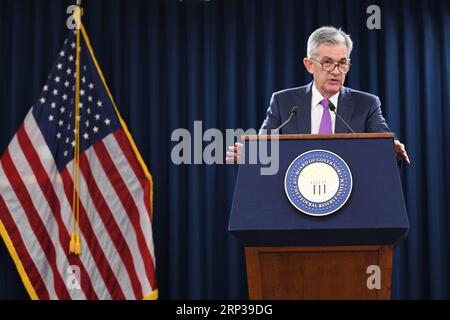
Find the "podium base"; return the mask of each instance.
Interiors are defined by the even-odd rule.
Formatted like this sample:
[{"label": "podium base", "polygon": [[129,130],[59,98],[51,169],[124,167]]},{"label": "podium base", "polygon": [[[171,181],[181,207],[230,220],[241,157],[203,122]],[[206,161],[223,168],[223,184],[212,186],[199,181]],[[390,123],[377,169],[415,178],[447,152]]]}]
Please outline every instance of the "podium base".
[{"label": "podium base", "polygon": [[391,298],[392,254],[392,246],[342,246],[338,247],[245,247],[249,293],[250,300],[340,300],[344,299],[353,300],[385,300]]}]

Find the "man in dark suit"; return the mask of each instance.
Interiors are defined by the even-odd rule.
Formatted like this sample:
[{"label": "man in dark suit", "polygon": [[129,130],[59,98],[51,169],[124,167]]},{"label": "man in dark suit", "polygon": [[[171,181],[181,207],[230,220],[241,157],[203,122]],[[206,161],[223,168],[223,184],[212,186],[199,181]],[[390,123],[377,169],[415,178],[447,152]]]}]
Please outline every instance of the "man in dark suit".
[{"label": "man in dark suit", "polygon": [[[279,133],[284,134],[299,134],[322,133],[326,134],[339,133],[351,133],[350,129],[346,127],[344,123],[335,117],[333,113],[329,111],[329,119],[331,119],[331,127],[329,131],[323,128],[322,132],[319,131],[321,122],[324,115],[324,106],[320,103],[324,99],[322,94],[316,88],[312,82],[308,85],[297,88],[287,89],[273,94],[270,105],[265,119],[260,130],[273,130],[280,126],[285,120],[289,118],[292,106],[298,106],[297,115],[294,119],[281,129]],[[336,111],[350,126],[356,133],[371,132],[391,132],[381,112],[381,104],[379,98],[373,95],[363,92],[344,87],[341,87],[335,102],[329,101],[336,107]]]},{"label": "man in dark suit", "polygon": [[[351,132],[341,120],[336,118],[333,108],[355,132],[391,132],[382,114],[380,98],[374,95],[344,87],[345,78],[351,66],[350,61],[350,56],[353,46],[350,36],[334,27],[321,27],[312,33],[308,40],[307,56],[303,61],[306,68],[315,80],[308,85],[297,88],[287,89],[273,94],[266,116],[261,128],[260,133],[278,128],[281,124],[289,118],[293,106],[298,106],[297,115],[294,119],[281,129],[279,133],[284,134],[322,134],[345,133]],[[399,140],[393,140],[398,160],[403,160],[409,164],[410,162],[404,146]],[[237,143],[227,151],[227,161],[238,161],[242,144]]]}]

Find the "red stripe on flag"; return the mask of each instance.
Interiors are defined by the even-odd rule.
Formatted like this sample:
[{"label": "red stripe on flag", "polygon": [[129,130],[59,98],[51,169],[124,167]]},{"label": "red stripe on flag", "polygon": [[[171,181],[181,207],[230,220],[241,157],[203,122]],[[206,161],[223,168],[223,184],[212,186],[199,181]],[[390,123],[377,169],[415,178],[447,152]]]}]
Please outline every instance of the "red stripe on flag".
[{"label": "red stripe on flag", "polygon": [[[67,254],[69,246],[70,238],[65,225],[61,217],[61,208],[59,200],[48,175],[42,163],[40,158],[26,132],[24,126],[21,126],[17,133],[18,142],[34,174],[52,212],[54,218],[58,225],[60,243],[65,253],[65,256],[71,265],[77,265],[80,269],[80,273],[81,287],[86,296],[87,299],[98,299],[98,297],[94,290],[88,274],[83,264],[78,256]],[[65,270],[61,270],[61,272],[65,272]]]},{"label": "red stripe on flag", "polygon": [[1,161],[6,175],[23,209],[26,214],[33,232],[38,240],[43,251],[49,263],[53,273],[55,291],[59,299],[69,299],[70,297],[64,282],[61,277],[60,271],[57,266],[56,261],[56,253],[55,248],[39,215],[25,186],[19,173],[13,163],[11,158],[9,149],[7,149],[3,155]]},{"label": "red stripe on flag", "polygon": [[143,200],[146,208],[151,216],[152,210],[150,203],[150,183],[145,175],[144,171],[139,163],[127,137],[122,129],[114,131],[114,136],[123,153],[131,167],[135,175],[141,184],[143,191]]},{"label": "red stripe on flag", "polygon": [[135,231],[140,252],[144,262],[146,273],[152,288],[156,288],[155,271],[152,258],[148,247],[147,246],[140,223],[139,216],[139,211],[129,191],[118,170],[115,166],[102,140],[94,145],[94,149],[100,162],[110,181],[124,208],[126,208],[126,212]]},{"label": "red stripe on flag", "polygon": [[126,269],[129,276],[136,299],[143,299],[143,292],[141,284],[137,274],[132,254],[124,236],[123,235],[120,229],[95,180],[92,172],[88,164],[88,160],[86,153],[80,154],[80,168],[85,180],[93,202],[102,221]]},{"label": "red stripe on flag", "polygon": [[[150,215],[151,216],[153,210],[150,204],[150,189],[151,187],[150,182],[146,176],[144,171],[141,165],[138,160],[134,151],[131,146],[130,142],[123,129],[114,131],[114,136],[117,142],[133,171],[137,179],[140,183],[143,189],[143,200],[145,207]],[[155,276],[154,263],[152,258],[148,266],[149,270],[148,272],[152,272],[154,276],[150,278],[152,289],[156,289],[157,285]],[[149,223],[152,223],[151,218]]]},{"label": "red stripe on flag", "polygon": [[30,281],[33,288],[37,295],[38,299],[46,300],[50,299],[49,293],[41,276],[28,251],[26,246],[14,221],[4,201],[2,196],[0,194],[0,216],[3,223],[5,227],[9,232],[8,234],[14,246],[15,250]]},{"label": "red stripe on flag", "polygon": [[[84,207],[80,202],[80,224],[79,222],[80,229],[83,234],[100,274],[106,285],[112,299],[125,300],[125,295],[105,255],[86,214]],[[72,203],[73,191],[73,182],[68,170],[72,163],[72,162],[60,173],[62,178],[67,199],[70,199],[68,203]]]}]

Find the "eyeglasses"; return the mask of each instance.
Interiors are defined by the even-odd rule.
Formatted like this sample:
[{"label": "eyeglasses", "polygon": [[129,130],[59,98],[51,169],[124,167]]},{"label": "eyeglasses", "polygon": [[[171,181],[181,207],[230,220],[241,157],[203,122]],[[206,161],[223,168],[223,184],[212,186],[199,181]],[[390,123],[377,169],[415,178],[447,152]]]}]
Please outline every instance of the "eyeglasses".
[{"label": "eyeglasses", "polygon": [[322,65],[322,70],[329,72],[333,72],[337,66],[338,68],[338,70],[343,73],[347,73],[349,70],[351,66],[350,62],[344,61],[346,62],[343,61],[336,63],[328,61],[324,62],[321,62],[313,58],[308,58]]}]

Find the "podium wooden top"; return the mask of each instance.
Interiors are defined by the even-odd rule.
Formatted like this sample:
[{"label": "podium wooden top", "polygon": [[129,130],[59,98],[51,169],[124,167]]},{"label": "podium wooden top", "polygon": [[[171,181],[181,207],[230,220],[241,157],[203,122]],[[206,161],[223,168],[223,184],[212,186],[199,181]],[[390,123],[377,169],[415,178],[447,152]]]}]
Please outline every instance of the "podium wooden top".
[{"label": "podium wooden top", "polygon": [[269,140],[273,139],[282,140],[313,140],[336,139],[393,139],[396,135],[393,133],[347,133],[343,134],[329,134],[325,135],[321,134],[297,134],[275,135],[242,135],[242,141],[261,140]]}]

